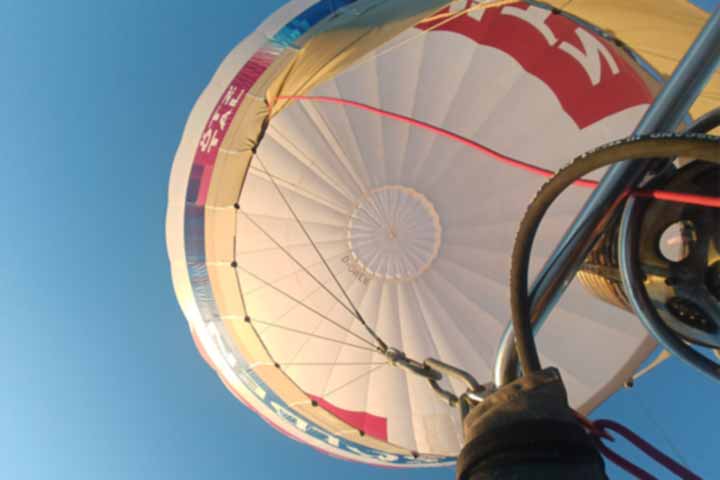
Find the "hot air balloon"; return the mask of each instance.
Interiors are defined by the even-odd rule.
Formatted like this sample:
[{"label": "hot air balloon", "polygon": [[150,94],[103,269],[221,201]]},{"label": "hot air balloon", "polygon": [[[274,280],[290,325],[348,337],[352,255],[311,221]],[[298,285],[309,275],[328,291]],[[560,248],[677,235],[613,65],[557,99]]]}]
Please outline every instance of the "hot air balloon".
[{"label": "hot air balloon", "polygon": [[[562,1],[332,0],[294,0],[276,12],[229,54],[192,110],[173,164],[169,190],[167,241],[174,287],[199,352],[236,398],[284,434],[336,457],[377,465],[415,467],[451,464],[462,446],[462,420],[412,367],[432,357],[464,369],[482,381],[491,381],[496,349],[510,317],[508,284],[509,258],[518,221],[544,176],[588,149],[631,133],[707,15],[683,0],[594,2],[577,0],[561,11]],[[574,408],[588,413],[619,388],[656,346],[640,322],[617,306],[617,296],[590,270],[571,288],[538,338],[545,359],[561,368]],[[589,193],[572,188],[548,216],[535,244],[535,269],[546,257]],[[716,77],[692,112],[700,113],[716,102],[719,84]],[[460,378],[442,379],[435,384],[444,393],[460,395],[466,388]]]}]

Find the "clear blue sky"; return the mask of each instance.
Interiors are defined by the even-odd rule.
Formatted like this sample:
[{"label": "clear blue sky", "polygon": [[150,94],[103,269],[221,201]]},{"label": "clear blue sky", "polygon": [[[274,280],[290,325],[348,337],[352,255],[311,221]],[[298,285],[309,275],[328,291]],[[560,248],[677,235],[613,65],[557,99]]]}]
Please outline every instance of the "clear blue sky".
[{"label": "clear blue sky", "polygon": [[[283,1],[279,0],[252,1],[40,1],[0,0],[0,131],[3,187],[0,191],[0,316],[3,328],[0,352],[0,479],[285,479],[452,479],[451,469],[419,472],[374,469],[329,458],[281,436],[233,399],[197,354],[172,290],[164,239],[167,182],[173,156],[190,108],[227,52]],[[718,386],[673,360],[629,391],[620,392],[595,414],[623,421],[668,451],[674,447],[693,468],[709,478],[720,478]],[[611,467],[612,478],[626,478]],[[706,8],[718,2],[700,1]]]}]

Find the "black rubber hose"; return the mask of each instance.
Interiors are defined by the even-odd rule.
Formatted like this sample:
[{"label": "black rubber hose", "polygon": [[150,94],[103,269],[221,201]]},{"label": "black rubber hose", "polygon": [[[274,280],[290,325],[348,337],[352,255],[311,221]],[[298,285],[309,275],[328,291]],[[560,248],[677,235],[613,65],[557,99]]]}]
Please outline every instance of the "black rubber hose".
[{"label": "black rubber hose", "polygon": [[720,108],[717,108],[705,114],[694,121],[682,134],[699,133],[707,133],[720,126]]},{"label": "black rubber hose", "polygon": [[520,224],[513,248],[510,281],[512,317],[518,355],[524,373],[540,371],[540,362],[531,326],[530,301],[528,293],[528,277],[529,263],[533,241],[544,215],[559,195],[576,181],[594,170],[622,161],[658,158],[674,158],[680,156],[695,158],[720,163],[720,143],[717,137],[697,134],[686,135],[672,134],[656,134],[646,136],[632,137],[607,144],[576,158],[542,186],[529,206]]},{"label": "black rubber hose", "polygon": [[[651,332],[656,339],[675,355],[682,360],[716,380],[720,381],[720,364],[707,357],[690,346],[665,324],[649,296],[643,282],[637,240],[639,236],[639,224],[645,210],[646,202],[642,202],[638,199],[629,199],[625,207],[622,218],[620,232],[620,241],[625,243],[620,248],[620,266],[623,282],[628,299],[634,310],[638,312],[647,330]],[[696,120],[685,132],[707,132],[720,126],[720,107]]]}]

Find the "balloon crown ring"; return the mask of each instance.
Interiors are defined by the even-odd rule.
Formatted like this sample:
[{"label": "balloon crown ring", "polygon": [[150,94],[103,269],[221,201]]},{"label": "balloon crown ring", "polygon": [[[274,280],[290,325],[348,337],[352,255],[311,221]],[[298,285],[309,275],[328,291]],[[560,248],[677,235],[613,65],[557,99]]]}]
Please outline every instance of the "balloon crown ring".
[{"label": "balloon crown ring", "polygon": [[433,205],[424,195],[409,187],[398,185],[389,185],[373,189],[366,193],[356,205],[349,219],[347,227],[347,240],[354,259],[367,273],[387,279],[408,280],[418,277],[429,268],[439,253],[442,237],[442,229],[439,216]]}]

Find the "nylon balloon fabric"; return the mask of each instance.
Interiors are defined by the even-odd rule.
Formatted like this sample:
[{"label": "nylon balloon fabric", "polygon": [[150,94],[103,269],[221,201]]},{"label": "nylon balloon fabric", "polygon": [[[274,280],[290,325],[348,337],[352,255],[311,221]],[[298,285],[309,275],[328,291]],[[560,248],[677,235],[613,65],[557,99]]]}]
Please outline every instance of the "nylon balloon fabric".
[{"label": "nylon balloon fabric", "polygon": [[[431,390],[426,380],[390,364],[384,351],[391,346],[418,360],[434,357],[467,370],[482,381],[490,381],[497,345],[510,316],[507,281],[513,237],[523,211],[543,179],[430,131],[352,106],[350,101],[433,125],[538,168],[555,170],[582,152],[631,133],[658,89],[654,70],[631,51],[608,40],[600,30],[539,2],[492,2],[487,8],[475,2],[432,0],[297,0],[280,9],[229,54],[193,109],[174,162],[169,189],[167,241],[175,291],[199,351],[238,400],[287,435],[330,455],[371,464],[403,468],[452,464],[462,445],[461,418]],[[609,396],[654,347],[642,327],[627,314],[588,295],[577,285],[538,338],[546,361],[562,368],[573,407],[588,412]],[[546,221],[547,235],[537,237],[537,262],[542,262],[588,192],[576,188]],[[463,384],[443,381],[444,387],[462,394]],[[312,97],[344,99],[349,102],[315,102]]]}]

